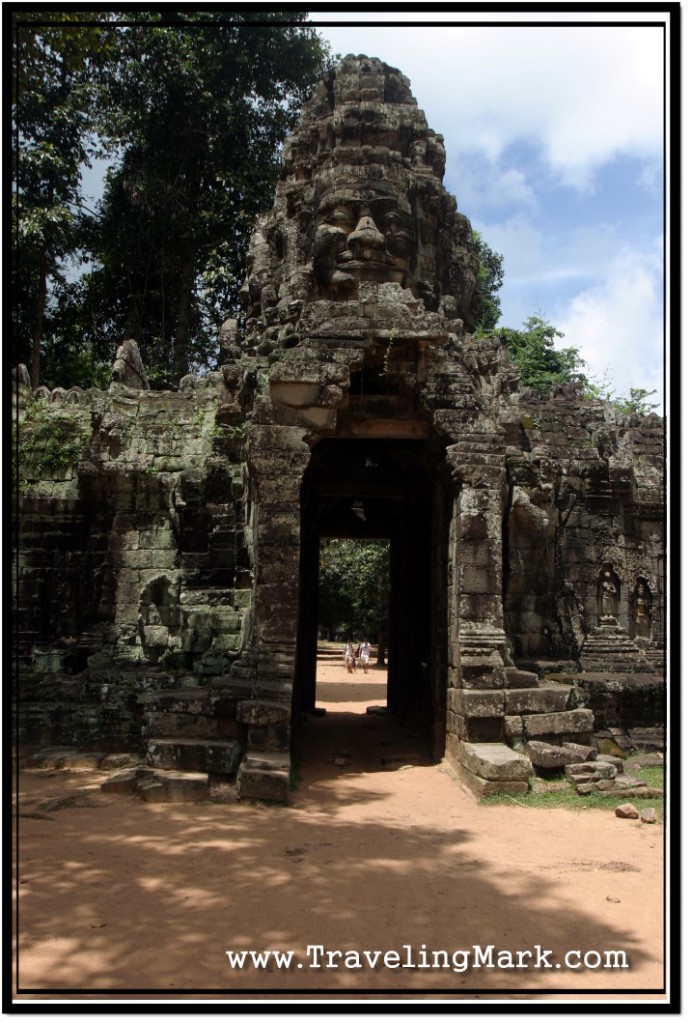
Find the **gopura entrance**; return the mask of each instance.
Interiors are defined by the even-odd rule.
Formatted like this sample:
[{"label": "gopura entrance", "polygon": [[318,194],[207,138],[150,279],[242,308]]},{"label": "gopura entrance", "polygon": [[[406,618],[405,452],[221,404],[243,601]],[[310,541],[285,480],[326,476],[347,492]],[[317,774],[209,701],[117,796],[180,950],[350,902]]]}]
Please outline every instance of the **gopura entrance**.
[{"label": "gopura entrance", "polygon": [[[424,725],[438,758],[446,753],[486,791],[496,783],[524,789],[531,762],[506,746],[507,686],[529,691],[525,706],[565,710],[571,687],[536,704],[532,692],[538,676],[514,670],[504,625],[504,535],[511,492],[506,463],[507,441],[501,406],[516,388],[516,375],[502,359],[495,340],[474,341],[477,263],[470,225],[443,186],[444,154],[442,139],[429,129],[402,74],[375,59],[349,57],[319,85],[283,155],[283,168],[272,212],[257,222],[248,257],[245,357],[256,359],[257,386],[248,434],[248,539],[254,578],[251,630],[233,674],[254,680],[254,699],[241,704],[238,717],[248,725],[247,751],[238,775],[240,796],[272,795],[286,785],[288,749],[265,749],[274,720],[313,705],[315,695],[316,583],[319,537],[371,535],[390,538],[393,569],[389,708]],[[586,735],[593,717],[582,711],[569,725],[570,734]],[[357,501],[360,520],[349,515]],[[255,735],[265,747],[252,749]]]},{"label": "gopura entrance", "polygon": [[348,440],[323,440],[316,446],[302,484],[302,545],[298,652],[293,705],[300,710],[313,709],[316,695],[317,583],[320,539],[333,537],[389,540],[391,576],[388,646],[387,708],[423,732],[437,757],[443,756],[447,659],[445,589],[441,583],[445,574],[446,550],[440,539],[448,530],[445,491],[439,476],[439,455],[430,444],[422,441]]},{"label": "gopura entrance", "polygon": [[[76,465],[45,489],[40,463],[24,458],[28,487],[19,504],[33,529],[22,536],[19,569],[23,675],[22,730],[60,744],[68,737],[109,751],[122,735],[132,746],[144,745],[150,765],[235,777],[240,798],[287,800],[293,717],[314,702],[317,555],[321,536],[378,536],[390,540],[393,573],[388,706],[425,729],[437,758],[444,755],[474,792],[524,792],[532,769],[572,763],[592,739],[593,726],[659,724],[664,681],[655,671],[664,655],[664,426],[658,417],[625,417],[607,403],[585,399],[574,385],[545,395],[523,390],[499,339],[475,334],[478,264],[470,225],[442,184],[445,157],[442,139],[429,128],[402,73],[375,59],[349,56],[319,84],[284,152],[274,208],[258,221],[249,247],[245,325],[229,319],[221,330],[221,369],[200,379],[185,377],[175,393],[150,392],[140,372],[123,378],[118,364],[108,393],[31,394],[26,369],[17,378],[17,408],[41,401],[59,416],[68,402],[90,438]],[[634,703],[621,679],[626,672],[649,673],[649,703]],[[69,536],[69,560],[53,559]]]}]

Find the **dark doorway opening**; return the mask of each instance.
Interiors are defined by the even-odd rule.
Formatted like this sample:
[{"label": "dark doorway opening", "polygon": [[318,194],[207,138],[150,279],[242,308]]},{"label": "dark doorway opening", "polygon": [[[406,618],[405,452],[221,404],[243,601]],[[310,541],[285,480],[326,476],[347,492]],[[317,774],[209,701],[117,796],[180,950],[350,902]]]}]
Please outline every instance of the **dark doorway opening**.
[{"label": "dark doorway opening", "polygon": [[424,737],[435,758],[442,758],[444,750],[447,646],[446,611],[446,574],[449,510],[442,473],[443,453],[428,441],[401,441],[335,438],[318,441],[302,483],[301,502],[302,522],[298,644],[294,690],[295,723],[299,722],[301,713],[314,711],[317,705],[316,674],[319,618],[318,593],[320,543],[326,538],[387,541],[390,553],[390,596],[387,647],[386,701],[376,702],[416,734]]}]

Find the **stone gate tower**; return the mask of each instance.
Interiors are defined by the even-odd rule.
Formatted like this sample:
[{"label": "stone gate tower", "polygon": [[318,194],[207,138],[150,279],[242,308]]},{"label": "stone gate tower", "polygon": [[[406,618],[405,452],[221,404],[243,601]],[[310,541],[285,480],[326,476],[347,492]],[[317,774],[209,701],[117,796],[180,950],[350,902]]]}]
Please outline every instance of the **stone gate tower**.
[{"label": "stone gate tower", "polygon": [[[443,185],[444,141],[429,128],[402,74],[377,59],[349,56],[321,82],[285,148],[274,208],[256,224],[249,251],[245,328],[230,320],[221,328],[222,370],[200,381],[184,378],[177,393],[155,395],[138,382],[115,380],[107,395],[77,396],[74,405],[91,414],[92,432],[68,481],[60,514],[87,522],[98,537],[84,548],[102,567],[98,592],[71,632],[84,637],[78,671],[88,694],[116,708],[122,736],[141,732],[151,763],[236,773],[240,798],[287,799],[292,728],[314,704],[319,540],[324,537],[388,537],[393,565],[387,706],[425,731],[436,757],[447,757],[476,792],[523,790],[545,747],[590,741],[594,726],[623,716],[607,685],[612,673],[645,675],[651,702],[630,719],[660,721],[660,659],[664,633],[662,421],[622,415],[607,403],[583,399],[574,385],[544,397],[522,390],[498,338],[474,337],[477,262],[469,223]],[[35,658],[25,709],[27,735],[40,717],[35,653],[54,649],[62,625],[56,610],[51,634],[27,627],[24,656]],[[36,480],[23,497],[32,516],[43,507]],[[46,538],[24,532],[28,567]],[[33,590],[56,582],[47,571],[31,575]],[[80,714],[72,712],[73,735],[81,736]],[[158,555],[134,559],[152,542]]]}]

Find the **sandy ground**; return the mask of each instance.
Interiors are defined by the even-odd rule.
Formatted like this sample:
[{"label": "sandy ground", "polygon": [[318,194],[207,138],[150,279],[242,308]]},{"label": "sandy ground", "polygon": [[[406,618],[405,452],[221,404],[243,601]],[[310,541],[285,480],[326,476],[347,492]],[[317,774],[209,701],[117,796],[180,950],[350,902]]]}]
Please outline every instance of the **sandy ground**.
[{"label": "sandy ground", "polygon": [[[574,811],[479,805],[445,766],[430,763],[419,740],[401,730],[391,716],[365,711],[385,704],[385,669],[347,675],[339,660],[320,659],[317,702],[328,714],[305,717],[299,783],[289,808],[227,804],[146,804],[133,797],[104,796],[98,787],[106,774],[93,771],[23,770],[19,777],[19,867],[17,883],[17,999],[259,1000],[304,999],[487,999],[664,1001],[664,829],[595,809]],[[231,968],[227,951],[294,951],[293,965]],[[78,791],[76,802],[36,816],[46,800]],[[604,967],[607,950],[624,952],[629,968]]]}]

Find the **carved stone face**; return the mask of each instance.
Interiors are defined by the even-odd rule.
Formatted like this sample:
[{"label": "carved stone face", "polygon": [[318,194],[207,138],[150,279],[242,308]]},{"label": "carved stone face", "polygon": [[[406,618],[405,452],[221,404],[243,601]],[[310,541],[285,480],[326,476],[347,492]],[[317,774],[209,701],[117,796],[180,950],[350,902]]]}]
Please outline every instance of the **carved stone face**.
[{"label": "carved stone face", "polygon": [[319,204],[312,252],[315,277],[324,292],[340,297],[355,295],[359,281],[392,282],[407,286],[415,249],[415,225],[409,204],[402,197],[375,195],[367,191],[335,190],[326,194]]}]

